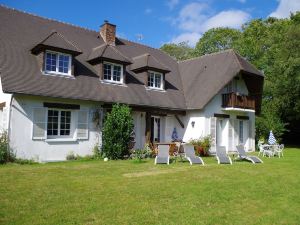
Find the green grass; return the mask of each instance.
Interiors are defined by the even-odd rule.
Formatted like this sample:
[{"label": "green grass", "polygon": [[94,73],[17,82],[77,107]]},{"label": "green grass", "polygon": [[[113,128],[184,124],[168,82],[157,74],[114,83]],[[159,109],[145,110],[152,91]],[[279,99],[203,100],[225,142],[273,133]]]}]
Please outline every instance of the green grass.
[{"label": "green grass", "polygon": [[300,224],[300,149],[286,149],[284,158],[263,158],[265,164],[257,165],[246,162],[236,162],[232,165],[218,165],[213,157],[205,158],[206,166],[191,166],[187,163],[178,162],[168,165],[154,165],[152,160],[142,163],[136,163],[132,161],[87,161],[26,165],[19,165],[13,164],[0,166],[0,224],[49,224],[53,225],[68,224],[230,224]]}]

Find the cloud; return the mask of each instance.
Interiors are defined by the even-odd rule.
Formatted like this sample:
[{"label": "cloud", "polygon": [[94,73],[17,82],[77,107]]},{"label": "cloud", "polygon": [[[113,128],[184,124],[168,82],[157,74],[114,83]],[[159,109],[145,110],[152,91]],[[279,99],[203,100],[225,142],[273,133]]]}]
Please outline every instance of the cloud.
[{"label": "cloud", "polygon": [[145,9],[144,13],[145,11],[145,14],[151,14],[153,10],[150,8],[146,8],[148,9]]},{"label": "cloud", "polygon": [[226,11],[223,11],[212,17],[207,20],[203,26],[205,31],[216,27],[228,27],[238,29],[240,28],[242,24],[246,22],[251,18],[249,14],[243,11],[239,10],[230,10]]},{"label": "cloud", "polygon": [[208,4],[197,2],[193,2],[184,6],[180,11],[177,18],[173,19],[171,23],[176,25],[178,29],[184,31],[177,36],[172,38],[172,42],[177,43],[184,41],[188,41],[189,45],[194,46],[203,33],[212,28],[221,27],[227,27],[239,29],[243,23],[247,22],[251,17],[247,12],[240,10],[225,10],[220,12],[214,15]]},{"label": "cloud", "polygon": [[179,0],[167,0],[166,4],[170,10],[173,10],[174,9],[177,4],[178,6]]},{"label": "cloud", "polygon": [[182,42],[186,42],[191,46],[195,46],[201,36],[201,34],[195,32],[191,33],[193,32],[189,33],[183,33],[175,37],[171,40],[171,43],[175,43],[177,44]]},{"label": "cloud", "polygon": [[246,0],[237,0],[241,3],[246,3]]},{"label": "cloud", "polygon": [[293,12],[300,11],[300,1],[298,0],[279,0],[279,4],[276,10],[269,15],[270,17],[285,18],[289,17],[291,12]]}]

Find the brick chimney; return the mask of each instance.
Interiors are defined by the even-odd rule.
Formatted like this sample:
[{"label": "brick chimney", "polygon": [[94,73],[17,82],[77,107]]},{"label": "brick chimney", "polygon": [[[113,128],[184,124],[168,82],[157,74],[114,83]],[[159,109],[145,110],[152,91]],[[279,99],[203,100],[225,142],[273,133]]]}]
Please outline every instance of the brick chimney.
[{"label": "brick chimney", "polygon": [[101,26],[100,30],[100,34],[103,39],[105,42],[106,43],[111,45],[115,45],[116,29],[116,25],[114,25],[110,23],[106,20],[105,20],[103,25]]}]

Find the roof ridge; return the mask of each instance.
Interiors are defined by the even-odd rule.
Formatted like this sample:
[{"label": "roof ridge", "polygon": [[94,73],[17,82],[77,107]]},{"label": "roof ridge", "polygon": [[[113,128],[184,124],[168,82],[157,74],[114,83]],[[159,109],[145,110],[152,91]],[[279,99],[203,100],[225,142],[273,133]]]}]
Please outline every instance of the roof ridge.
[{"label": "roof ridge", "polygon": [[227,50],[218,51],[220,52],[215,52],[208,54],[203,55],[196,57],[180,61],[176,61],[179,63],[181,63],[189,61],[196,60],[201,58],[210,56],[215,55],[222,54],[227,52],[234,51],[233,49],[225,49]]},{"label": "roof ridge", "polygon": [[73,27],[82,29],[90,32],[94,32],[97,33],[97,31],[93,30],[92,29],[80,26],[70,23],[61,21],[57,19],[54,19],[41,16],[33,13],[27,12],[23,10],[18,9],[6,6],[7,5],[1,4],[0,5],[0,6],[9,10],[10,10],[25,14],[35,17],[50,21],[60,23],[66,25],[72,26]]},{"label": "roof ridge", "polygon": [[102,44],[97,46],[91,49],[93,50],[93,51],[98,49],[99,48],[103,47],[104,46],[108,44],[104,43]]}]

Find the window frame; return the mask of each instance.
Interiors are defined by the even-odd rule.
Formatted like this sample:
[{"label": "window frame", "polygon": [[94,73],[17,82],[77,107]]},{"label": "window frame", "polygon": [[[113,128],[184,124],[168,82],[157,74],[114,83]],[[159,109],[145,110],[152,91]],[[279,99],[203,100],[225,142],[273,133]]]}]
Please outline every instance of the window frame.
[{"label": "window frame", "polygon": [[[48,74],[55,74],[67,76],[72,76],[72,68],[71,70],[72,64],[72,56],[73,55],[60,52],[50,50],[46,50],[45,52],[44,61],[44,72],[46,72]],[[64,56],[68,56],[69,58],[68,68],[68,72],[67,73],[59,72],[59,57],[60,55]],[[56,55],[56,69],[55,71],[47,70],[47,53],[57,54]]]},{"label": "window frame", "polygon": [[[46,138],[49,139],[58,139],[69,138],[73,138],[72,132],[72,110],[62,109],[53,108],[49,108],[47,109],[46,122]],[[57,135],[48,135],[48,120],[49,110],[53,110],[58,111],[58,122]],[[61,113],[62,111],[66,112],[70,112],[70,127],[69,129],[70,131],[69,135],[62,135],[60,134],[61,128]]]},{"label": "window frame", "polygon": [[[164,77],[163,73],[154,71],[148,71],[147,87],[151,89],[158,90],[164,90],[164,83],[163,85],[164,80],[163,75]],[[160,86],[159,88],[154,86],[150,86],[149,83],[150,83],[149,80],[152,73],[154,76],[154,80],[153,84],[155,85],[155,77],[156,75],[160,75]]]},{"label": "window frame", "polygon": [[[123,84],[124,82],[123,65],[121,64],[113,63],[105,61],[103,63],[103,67],[102,72],[103,74],[102,79],[104,82],[118,84]],[[115,81],[113,80],[113,76],[114,66],[120,66],[121,70],[120,71],[120,81]],[[111,79],[109,80],[104,78],[104,68],[105,64],[111,66]]]}]

